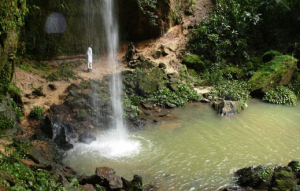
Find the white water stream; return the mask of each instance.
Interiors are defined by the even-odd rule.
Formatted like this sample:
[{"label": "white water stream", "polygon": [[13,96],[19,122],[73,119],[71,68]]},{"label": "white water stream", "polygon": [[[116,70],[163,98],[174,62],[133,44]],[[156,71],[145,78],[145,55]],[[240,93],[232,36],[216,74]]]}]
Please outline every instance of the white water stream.
[{"label": "white water stream", "polygon": [[122,94],[122,77],[118,68],[118,63],[116,59],[119,42],[118,23],[116,15],[116,9],[114,0],[102,0],[101,12],[105,28],[106,36],[107,40],[108,58],[110,67],[112,67],[113,73],[110,90],[112,105],[113,113],[115,118],[112,120],[111,124],[112,128],[111,132],[108,132],[104,139],[99,142],[94,143],[99,146],[99,149],[104,150],[103,154],[107,157],[120,157],[129,155],[138,152],[139,148],[139,143],[134,141],[130,140],[125,122],[123,117],[122,102],[121,98]]}]

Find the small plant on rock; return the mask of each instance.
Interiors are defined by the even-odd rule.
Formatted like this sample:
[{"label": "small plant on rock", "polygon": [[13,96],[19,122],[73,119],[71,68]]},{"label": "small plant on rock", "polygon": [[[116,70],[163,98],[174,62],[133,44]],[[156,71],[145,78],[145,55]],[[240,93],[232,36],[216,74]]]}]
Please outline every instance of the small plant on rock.
[{"label": "small plant on rock", "polygon": [[289,106],[296,106],[297,104],[297,97],[294,92],[289,89],[289,88],[282,86],[278,86],[273,89],[266,92],[265,97],[264,95],[263,100],[267,101],[271,103],[279,104],[283,104]]},{"label": "small plant on rock", "polygon": [[30,113],[30,118],[31,118],[39,120],[43,117],[44,113],[43,107],[42,109],[40,106],[34,106]]},{"label": "small plant on rock", "polygon": [[8,129],[12,128],[15,124],[15,121],[12,119],[5,116],[0,116],[0,134],[1,134],[5,133]]}]

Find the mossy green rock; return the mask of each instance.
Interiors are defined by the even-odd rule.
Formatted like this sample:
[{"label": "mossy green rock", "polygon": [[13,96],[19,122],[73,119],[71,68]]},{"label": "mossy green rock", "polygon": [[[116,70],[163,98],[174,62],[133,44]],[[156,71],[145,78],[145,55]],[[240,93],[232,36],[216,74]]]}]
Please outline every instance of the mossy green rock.
[{"label": "mossy green rock", "polygon": [[251,89],[252,91],[262,89],[263,93],[269,90],[278,85],[286,85],[291,79],[292,75],[295,70],[297,66],[297,59],[287,55],[283,55],[285,56],[277,56],[270,61],[271,62],[266,63],[253,75],[249,81],[250,86],[251,84]]},{"label": "mossy green rock", "polygon": [[262,61],[265,63],[269,62],[270,61],[275,57],[277,56],[281,56],[282,54],[280,52],[271,50],[271,51],[266,52],[262,57]]},{"label": "mossy green rock", "polygon": [[291,168],[289,167],[277,167],[275,170],[275,171],[272,178],[271,189],[269,190],[274,191],[287,191],[291,190],[296,186],[297,182],[296,178]]},{"label": "mossy green rock", "polygon": [[164,75],[163,71],[159,68],[156,67],[151,70],[144,70],[144,72],[140,73],[138,77],[138,90],[141,95],[147,97],[148,95],[153,93],[158,90],[158,89],[161,85],[163,80],[163,75]]},{"label": "mossy green rock", "polygon": [[183,59],[183,63],[188,67],[193,68],[198,71],[203,71],[206,67],[205,63],[199,58],[199,56],[191,54],[186,54],[188,55],[185,55]]}]

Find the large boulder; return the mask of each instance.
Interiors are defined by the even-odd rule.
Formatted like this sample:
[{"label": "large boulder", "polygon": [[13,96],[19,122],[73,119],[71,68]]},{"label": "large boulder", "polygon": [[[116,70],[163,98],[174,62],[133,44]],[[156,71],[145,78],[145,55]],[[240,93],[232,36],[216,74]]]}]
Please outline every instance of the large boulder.
[{"label": "large boulder", "polygon": [[192,68],[198,71],[204,71],[204,70],[206,67],[205,63],[199,58],[199,56],[191,54],[186,54],[183,59],[183,65],[184,63],[187,67]]},{"label": "large boulder", "polygon": [[282,167],[280,166],[275,168],[275,171],[273,175],[271,184],[270,189],[270,191],[288,191],[293,189],[297,184],[297,180],[295,175],[290,167]]},{"label": "large boulder", "polygon": [[96,168],[96,175],[100,177],[106,185],[105,186],[112,190],[116,190],[121,189],[123,188],[123,184],[122,180],[119,176],[115,175],[115,173],[114,169],[106,167],[98,167],[100,168]]},{"label": "large boulder", "polygon": [[293,72],[294,72],[297,66],[297,59],[296,59],[291,56],[285,55],[283,56],[277,56],[273,58],[270,62],[266,63],[253,75],[249,81],[250,86],[251,84],[251,89],[252,91],[259,90],[261,89],[264,93],[265,92],[269,90],[278,85],[286,85],[291,80]]},{"label": "large boulder", "polygon": [[214,106],[217,111],[218,109],[218,111],[221,116],[232,115],[239,113],[242,109],[244,104],[242,101],[236,101],[224,100],[222,101],[218,101],[214,102],[213,106]]},{"label": "large boulder", "polygon": [[54,124],[54,126],[56,130],[56,136],[54,137],[54,141],[58,146],[61,149],[65,150],[69,150],[73,148],[74,147],[70,142],[70,138],[67,136],[65,128],[62,126],[60,126],[56,124]]},{"label": "large boulder", "polygon": [[162,83],[164,74],[162,70],[160,68],[156,67],[151,70],[145,70],[141,73],[139,74],[138,79],[138,93],[146,97],[150,94],[151,94],[158,90],[159,87]]},{"label": "large boulder", "polygon": [[74,131],[73,126],[69,121],[67,121],[61,118],[56,118],[52,119],[51,117],[47,115],[45,118],[43,125],[41,126],[41,130],[47,138],[54,140],[54,141],[60,149],[67,150],[74,148],[70,141],[71,139],[76,137],[75,129]]}]

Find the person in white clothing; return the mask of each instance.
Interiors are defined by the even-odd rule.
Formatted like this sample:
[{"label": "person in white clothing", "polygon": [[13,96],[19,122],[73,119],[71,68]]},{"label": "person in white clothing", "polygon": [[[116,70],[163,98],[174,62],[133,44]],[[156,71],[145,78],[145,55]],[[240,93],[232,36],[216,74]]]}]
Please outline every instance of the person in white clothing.
[{"label": "person in white clothing", "polygon": [[92,69],[93,58],[92,57],[92,45],[91,43],[87,51],[88,63],[88,71],[91,71]]}]

